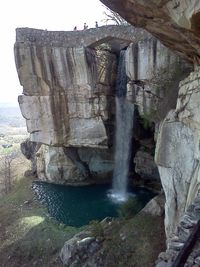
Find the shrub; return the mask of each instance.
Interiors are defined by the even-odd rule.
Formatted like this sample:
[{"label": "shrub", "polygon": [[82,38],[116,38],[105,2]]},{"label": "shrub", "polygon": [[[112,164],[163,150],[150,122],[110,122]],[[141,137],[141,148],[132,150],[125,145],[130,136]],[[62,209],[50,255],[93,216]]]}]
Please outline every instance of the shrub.
[{"label": "shrub", "polygon": [[93,220],[91,221],[90,222],[90,229],[93,236],[99,239],[103,239],[104,237],[104,230],[102,225],[99,221]]},{"label": "shrub", "polygon": [[135,198],[131,197],[133,198],[130,198],[119,207],[118,212],[119,216],[123,218],[128,219],[132,217],[136,214],[141,210],[143,206],[141,202]]}]

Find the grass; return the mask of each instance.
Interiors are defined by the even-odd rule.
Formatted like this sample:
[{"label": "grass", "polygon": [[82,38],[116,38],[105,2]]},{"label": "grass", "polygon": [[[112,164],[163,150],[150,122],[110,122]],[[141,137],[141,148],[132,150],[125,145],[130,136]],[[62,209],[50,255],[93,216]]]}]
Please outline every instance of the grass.
[{"label": "grass", "polygon": [[94,235],[102,242],[102,246],[95,257],[103,258],[104,267],[139,267],[143,266],[147,267],[151,267],[155,266],[155,262],[158,256],[161,251],[165,250],[165,236],[164,231],[163,218],[159,217],[156,217],[140,213],[130,219],[117,219],[106,225],[97,225],[97,221],[91,224],[91,230]]},{"label": "grass", "polygon": [[78,228],[70,227],[57,223],[48,217],[46,210],[34,201],[34,195],[31,189],[32,179],[27,177],[19,180],[16,184],[12,192],[0,199],[0,252],[1,266],[5,267],[40,266],[48,267],[53,266],[62,266],[58,256],[59,252],[65,241],[71,238],[76,233],[81,230]]},{"label": "grass", "polygon": [[[0,266],[5,267],[19,267],[35,266],[42,267],[59,267],[63,266],[59,258],[59,253],[65,241],[71,238],[77,233],[84,229],[88,229],[88,226],[80,228],[69,227],[58,223],[49,218],[47,211],[34,200],[34,195],[31,189],[32,179],[30,176],[17,181],[11,193],[1,198],[0,199]],[[165,239],[163,222],[163,218],[150,216],[140,213],[131,217],[119,218],[114,220],[109,223],[94,221],[89,225],[89,228],[94,236],[97,237],[101,245],[100,250],[94,256],[103,260],[103,267],[153,267],[159,253],[165,249]],[[82,266],[80,262],[78,267]]]}]

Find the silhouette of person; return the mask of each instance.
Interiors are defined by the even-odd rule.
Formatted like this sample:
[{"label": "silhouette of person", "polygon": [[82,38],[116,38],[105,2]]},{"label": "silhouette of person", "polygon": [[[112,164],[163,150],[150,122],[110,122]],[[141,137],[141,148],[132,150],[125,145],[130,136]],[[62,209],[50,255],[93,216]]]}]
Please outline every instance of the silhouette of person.
[{"label": "silhouette of person", "polygon": [[88,29],[88,27],[86,23],[84,23],[84,30]]},{"label": "silhouette of person", "polygon": [[96,20],[95,25],[95,27],[98,28],[99,26],[98,27],[98,22]]},{"label": "silhouette of person", "polygon": [[75,26],[73,30],[76,31],[77,30],[77,26]]}]

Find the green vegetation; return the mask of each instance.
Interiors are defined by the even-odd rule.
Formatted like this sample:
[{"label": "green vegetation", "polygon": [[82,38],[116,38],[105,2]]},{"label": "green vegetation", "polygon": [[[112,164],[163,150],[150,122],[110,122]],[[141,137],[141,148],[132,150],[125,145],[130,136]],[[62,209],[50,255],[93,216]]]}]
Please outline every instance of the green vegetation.
[{"label": "green vegetation", "polygon": [[156,217],[140,213],[130,219],[116,219],[108,223],[97,222],[93,222],[90,226],[92,232],[99,241],[102,242],[101,249],[97,253],[96,257],[103,258],[104,267],[142,267],[140,266],[150,267],[154,266],[154,265],[159,253],[165,249],[165,237],[163,223],[163,218],[159,217]]},{"label": "green vegetation", "polygon": [[137,213],[141,209],[135,199],[131,198],[120,207],[119,212],[120,217],[117,219],[106,220],[102,222],[94,221],[90,222],[90,229],[93,235],[102,243],[101,248],[97,253],[96,257],[104,259],[103,260],[104,267],[142,267],[140,266],[150,267],[154,266],[156,260],[160,252],[165,250],[165,235],[163,219],[162,217],[147,215],[143,213]]},{"label": "green vegetation", "polygon": [[46,210],[39,205],[34,199],[34,195],[31,189],[32,179],[27,177],[17,181],[12,192],[1,198],[0,199],[0,214],[1,218],[0,227],[0,244],[1,266],[7,267],[28,266],[56,266],[62,266],[58,254],[65,241],[69,239],[81,229],[72,227],[68,227],[62,224],[58,224],[48,217]]},{"label": "green vegetation", "polygon": [[120,206],[118,210],[119,216],[122,218],[129,219],[133,217],[135,215],[143,208],[143,204],[135,198],[130,198]]},{"label": "green vegetation", "polygon": [[148,112],[150,113],[145,113],[142,115],[140,115],[140,121],[143,126],[144,129],[147,130],[151,128],[152,126],[153,128],[153,126],[154,119],[156,112],[153,108]]},{"label": "green vegetation", "polygon": [[0,229],[0,244],[1,266],[7,267],[30,266],[55,267],[59,267],[63,266],[59,258],[59,253],[65,241],[71,238],[77,233],[84,229],[91,230],[92,235],[96,237],[101,244],[100,250],[93,256],[103,259],[104,267],[139,267],[143,266],[147,267],[151,267],[156,259],[160,251],[164,250],[165,240],[163,222],[163,218],[159,217],[154,217],[142,214],[134,215],[133,205],[136,205],[132,201],[125,203],[121,211],[122,218],[104,221],[103,222],[93,221],[87,226],[80,228],[76,228],[57,223],[48,217],[47,211],[43,208],[35,201],[33,193],[31,189],[32,181],[31,177],[17,180],[12,191],[0,199],[0,214],[1,218]]},{"label": "green vegetation", "polygon": [[99,240],[103,240],[104,238],[104,229],[102,223],[100,223],[100,222],[96,220],[92,220],[89,225],[89,229],[91,230],[92,236],[93,236],[99,239]]}]

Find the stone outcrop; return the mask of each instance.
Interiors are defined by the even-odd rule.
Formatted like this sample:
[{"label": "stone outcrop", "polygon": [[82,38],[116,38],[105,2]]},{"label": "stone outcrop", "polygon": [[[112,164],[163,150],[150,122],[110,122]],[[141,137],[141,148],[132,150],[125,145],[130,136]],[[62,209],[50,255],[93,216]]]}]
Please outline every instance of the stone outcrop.
[{"label": "stone outcrop", "polygon": [[98,251],[100,247],[100,243],[95,237],[91,236],[91,232],[81,232],[73,237],[73,238],[65,242],[65,243],[60,253],[60,257],[64,265],[68,266],[72,266],[76,267],[80,266],[80,264],[84,267],[89,266],[87,267],[101,266],[95,260],[94,254]]},{"label": "stone outcrop", "polygon": [[165,203],[165,198],[164,193],[162,193],[160,194],[149,201],[146,205],[140,212],[140,213],[144,213],[149,214],[153,216],[163,216],[165,211],[164,207]]},{"label": "stone outcrop", "polygon": [[37,152],[40,148],[41,144],[39,143],[33,142],[28,139],[21,143],[20,148],[22,153],[27,159],[31,161],[31,170],[27,172],[26,173],[26,174],[35,175],[37,176],[37,163],[36,154]]}]

